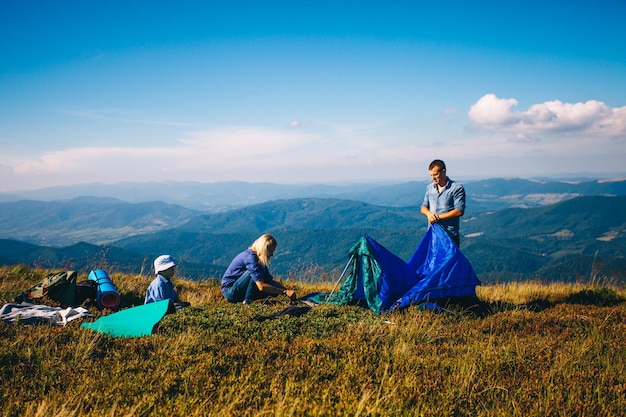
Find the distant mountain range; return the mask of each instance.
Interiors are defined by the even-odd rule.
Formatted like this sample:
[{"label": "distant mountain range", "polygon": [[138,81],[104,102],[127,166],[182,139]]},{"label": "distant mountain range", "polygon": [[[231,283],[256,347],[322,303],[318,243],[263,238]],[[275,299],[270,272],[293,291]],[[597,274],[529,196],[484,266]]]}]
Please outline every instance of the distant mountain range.
[{"label": "distant mountain range", "polygon": [[[112,198],[131,203],[159,201],[205,212],[220,212],[273,200],[300,198],[333,198],[360,201],[372,204],[393,207],[421,205],[427,181],[414,181],[398,183],[372,183],[337,185],[314,184],[310,185],[286,185],[270,183],[251,183],[234,181],[213,183],[177,182],[122,183],[110,185],[97,183],[92,184],[56,187],[13,193],[0,193],[0,202],[14,202],[22,200],[48,201],[69,200],[82,196]],[[461,181],[467,190],[469,211],[478,212],[514,207],[537,207],[584,195],[626,195],[626,179],[576,180],[569,181],[544,179],[490,179]]]},{"label": "distant mountain range", "polygon": [[[412,183],[373,186],[339,197],[320,196],[276,199],[219,211],[199,210],[157,201],[132,203],[110,198],[92,197],[58,201],[6,201],[0,204],[0,242],[0,263],[9,264],[21,263],[56,268],[88,269],[105,265],[115,270],[150,274],[152,257],[162,253],[169,253],[182,260],[180,273],[192,278],[219,277],[234,255],[245,248],[261,233],[273,233],[279,241],[279,247],[272,262],[272,270],[278,275],[313,280],[336,276],[345,265],[350,248],[364,234],[368,234],[398,256],[407,259],[418,245],[426,230],[425,221],[418,209],[426,184]],[[468,208],[462,222],[462,249],[483,281],[520,279],[569,280],[593,276],[623,280],[626,274],[626,222],[620,214],[626,212],[626,180],[594,181],[571,184],[561,182],[493,179],[467,183]],[[251,183],[233,191],[233,195],[247,191],[251,200],[262,198]],[[261,188],[267,190],[271,185],[263,184]]]}]

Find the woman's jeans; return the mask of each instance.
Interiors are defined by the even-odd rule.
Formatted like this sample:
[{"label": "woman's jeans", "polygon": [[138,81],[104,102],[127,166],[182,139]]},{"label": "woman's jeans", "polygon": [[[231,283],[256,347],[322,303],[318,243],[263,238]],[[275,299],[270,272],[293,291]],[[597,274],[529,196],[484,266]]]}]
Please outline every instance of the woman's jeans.
[{"label": "woman's jeans", "polygon": [[235,303],[244,301],[248,303],[252,301],[263,297],[261,292],[252,278],[249,272],[245,272],[240,278],[238,278],[232,286],[224,291],[223,294],[228,301],[232,303]]}]

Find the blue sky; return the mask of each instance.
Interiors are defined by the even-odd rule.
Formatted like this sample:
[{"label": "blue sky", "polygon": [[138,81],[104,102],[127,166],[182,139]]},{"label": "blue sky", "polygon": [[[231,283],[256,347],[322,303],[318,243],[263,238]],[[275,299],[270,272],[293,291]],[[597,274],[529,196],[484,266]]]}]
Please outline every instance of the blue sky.
[{"label": "blue sky", "polygon": [[433,158],[445,159],[452,178],[523,177],[573,175],[624,176],[626,172],[626,5],[624,1],[531,1],[506,4],[482,1],[423,2],[419,1],[274,2],[54,1],[1,1],[0,7],[0,192],[80,183],[165,180],[211,182],[235,180],[286,183],[427,180],[427,165]]}]

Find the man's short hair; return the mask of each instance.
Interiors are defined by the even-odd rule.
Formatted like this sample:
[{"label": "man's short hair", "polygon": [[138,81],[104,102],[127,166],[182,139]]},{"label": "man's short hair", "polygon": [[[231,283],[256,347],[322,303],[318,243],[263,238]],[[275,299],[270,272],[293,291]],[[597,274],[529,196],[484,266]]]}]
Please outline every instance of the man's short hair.
[{"label": "man's short hair", "polygon": [[431,162],[428,169],[429,169],[429,171],[435,168],[435,167],[439,167],[441,171],[446,169],[445,163],[441,160],[437,159]]}]

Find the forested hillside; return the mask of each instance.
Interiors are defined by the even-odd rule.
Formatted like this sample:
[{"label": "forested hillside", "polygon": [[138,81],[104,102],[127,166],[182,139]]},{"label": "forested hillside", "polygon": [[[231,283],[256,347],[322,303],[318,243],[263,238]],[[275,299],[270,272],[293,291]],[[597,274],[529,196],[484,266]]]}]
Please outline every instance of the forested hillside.
[{"label": "forested hillside", "polygon": [[95,244],[104,244],[124,236],[150,232],[178,226],[201,213],[201,212],[176,205],[155,201],[138,203],[134,204],[111,198],[78,197],[71,200],[45,201],[24,200],[8,203],[0,203],[0,238],[18,239],[32,243],[50,246],[65,246],[84,241]]},{"label": "forested hillside", "polygon": [[626,219],[617,213],[626,213],[626,197],[587,196],[577,198],[553,205],[534,209],[507,209],[491,214],[484,213],[465,220],[462,225],[465,235],[463,250],[472,261],[477,273],[498,279],[533,278],[559,280],[566,280],[598,274],[623,280],[626,276]]},{"label": "forested hillside", "polygon": [[[311,280],[338,273],[346,264],[349,250],[366,233],[402,259],[408,259],[419,244],[426,230],[426,223],[417,205],[400,207],[372,204],[355,199],[316,198],[279,199],[220,212],[201,212],[159,202],[133,204],[111,199],[82,198],[68,201],[1,203],[0,237],[7,237],[0,244],[0,262],[7,264],[22,263],[50,268],[88,269],[105,264],[110,268],[131,273],[150,273],[151,258],[167,252],[182,260],[180,272],[191,278],[221,275],[233,256],[245,248],[262,233],[273,233],[280,243],[271,267],[275,274]],[[568,281],[600,276],[623,281],[626,274],[626,225],[620,213],[626,212],[626,196],[605,196],[596,195],[569,198],[556,203],[537,207],[479,211],[469,208],[462,219],[462,250],[484,282],[532,279]],[[493,180],[472,185],[482,189],[471,191],[474,199],[500,193],[508,186],[512,192],[529,192],[545,185],[515,180]],[[589,184],[589,190],[602,186],[605,191],[620,192],[623,181]],[[394,192],[394,185],[377,191],[371,190],[371,198]],[[570,192],[572,184],[550,185],[553,191]],[[528,202],[537,196],[521,194],[511,200]],[[557,193],[555,199],[560,200],[567,194]],[[506,199],[501,194],[495,200],[500,203]],[[541,193],[544,202],[550,197]]]},{"label": "forested hillside", "polygon": [[[258,234],[266,232],[275,234],[280,245],[273,261],[273,267],[281,274],[297,273],[312,265],[326,271],[343,267],[350,249],[360,236],[368,234],[398,256],[407,259],[417,247],[426,229],[425,221],[415,208],[393,209],[337,200],[284,200],[249,207],[227,213],[203,216],[175,230],[128,238],[114,244],[135,251],[145,248],[175,251],[189,260],[209,259],[214,264],[227,265],[231,257],[251,243]],[[594,256],[602,273],[622,280],[626,271],[624,256],[626,249],[626,222],[622,217],[613,214],[626,211],[626,196],[616,197],[580,197],[550,206],[532,209],[510,209],[492,214],[482,214],[464,220],[462,226],[463,237],[461,248],[471,262],[481,279],[490,281],[533,278],[568,280],[591,276]],[[222,229],[229,233],[218,233]],[[246,230],[239,233],[234,230]]]}]

